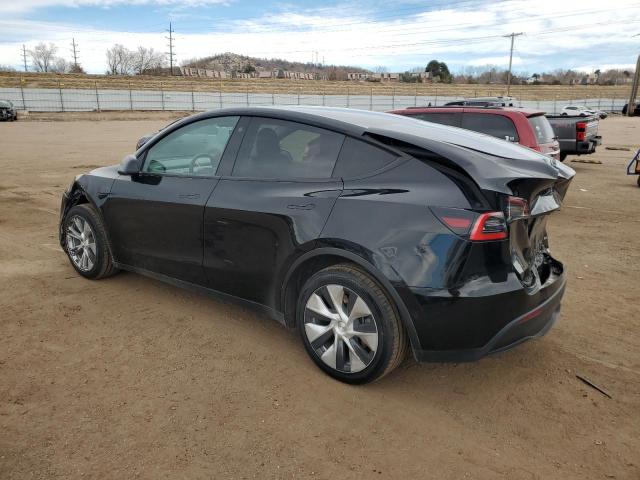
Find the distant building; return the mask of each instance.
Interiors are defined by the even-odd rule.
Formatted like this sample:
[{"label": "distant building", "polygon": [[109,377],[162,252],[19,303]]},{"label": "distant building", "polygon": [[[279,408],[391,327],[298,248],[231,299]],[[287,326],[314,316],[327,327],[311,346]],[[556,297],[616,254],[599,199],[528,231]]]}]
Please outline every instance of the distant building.
[{"label": "distant building", "polygon": [[229,73],[224,71],[197,68],[193,67],[180,67],[181,74],[186,77],[217,78],[224,79],[228,78],[241,79],[247,79],[256,78],[267,79],[271,78],[284,79],[284,78],[298,80],[326,80],[328,75],[312,72],[298,72],[279,69],[256,71],[249,73],[241,72],[237,71]]},{"label": "distant building", "polygon": [[189,67],[180,67],[181,75],[188,77],[199,77],[218,78],[222,79],[230,77],[226,72],[222,71]]},{"label": "distant building", "polygon": [[[351,81],[365,81],[388,82],[399,82],[402,74],[400,73],[390,73],[386,72],[382,73],[371,73],[351,72],[347,74],[347,79]],[[431,77],[431,72],[416,72],[411,74],[412,77],[420,78],[421,81],[426,82],[436,80]]]}]

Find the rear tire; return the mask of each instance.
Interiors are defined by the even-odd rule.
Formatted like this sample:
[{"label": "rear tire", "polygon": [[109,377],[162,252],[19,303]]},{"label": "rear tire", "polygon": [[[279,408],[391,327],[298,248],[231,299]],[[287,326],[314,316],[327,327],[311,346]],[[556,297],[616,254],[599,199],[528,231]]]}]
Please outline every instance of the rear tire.
[{"label": "rear tire", "polygon": [[113,259],[109,248],[107,235],[101,218],[97,211],[89,204],[81,204],[71,208],[65,217],[63,224],[64,240],[65,244],[64,248],[74,269],[83,277],[96,280],[110,276],[118,272],[113,263]]},{"label": "rear tire", "polygon": [[567,156],[567,154],[565,153],[560,153],[560,161],[563,162],[566,160]]},{"label": "rear tire", "polygon": [[306,351],[319,368],[332,377],[345,383],[362,384],[378,380],[396,368],[405,358],[408,345],[406,332],[392,301],[382,288],[372,277],[351,264],[340,264],[320,270],[306,281],[299,297],[296,312],[296,322]]}]

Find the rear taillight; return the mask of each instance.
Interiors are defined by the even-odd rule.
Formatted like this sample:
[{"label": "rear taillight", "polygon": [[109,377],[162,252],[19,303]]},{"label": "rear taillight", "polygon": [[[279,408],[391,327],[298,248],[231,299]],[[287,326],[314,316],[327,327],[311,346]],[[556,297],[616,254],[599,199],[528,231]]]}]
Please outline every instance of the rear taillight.
[{"label": "rear taillight", "polygon": [[501,240],[508,237],[507,225],[505,221],[504,214],[501,212],[488,212],[480,215],[474,224],[469,237],[473,241]]},{"label": "rear taillight", "polygon": [[579,141],[584,141],[586,138],[586,129],[587,123],[585,122],[577,122],[576,125],[577,134],[576,139]]},{"label": "rear taillight", "polygon": [[490,212],[480,213],[462,209],[452,208],[433,207],[432,210],[439,220],[453,232],[474,241],[500,240],[508,237],[508,231],[503,212]]},{"label": "rear taillight", "polygon": [[518,219],[525,218],[529,216],[529,206],[527,200],[519,197],[510,196],[506,198],[506,204],[505,208],[506,216],[506,220],[508,223]]}]

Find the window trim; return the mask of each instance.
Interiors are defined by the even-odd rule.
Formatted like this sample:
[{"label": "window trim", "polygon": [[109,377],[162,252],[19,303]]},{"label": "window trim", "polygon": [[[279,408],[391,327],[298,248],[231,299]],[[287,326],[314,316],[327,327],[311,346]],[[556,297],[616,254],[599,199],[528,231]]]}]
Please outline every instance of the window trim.
[{"label": "window trim", "polygon": [[[234,136],[238,130],[244,116],[240,115],[218,115],[214,116],[209,116],[202,118],[198,118],[180,125],[175,128],[166,131],[161,137],[156,139],[151,145],[146,145],[142,155],[139,175],[146,176],[171,177],[193,179],[193,178],[214,179],[223,177],[219,173],[222,167],[227,152]],[[144,170],[147,160],[148,153],[156,145],[173,133],[199,122],[217,119],[227,117],[237,117],[238,119],[227,141],[224,149],[221,153],[220,159],[213,175],[200,175],[182,174],[162,172],[149,172]]]}]

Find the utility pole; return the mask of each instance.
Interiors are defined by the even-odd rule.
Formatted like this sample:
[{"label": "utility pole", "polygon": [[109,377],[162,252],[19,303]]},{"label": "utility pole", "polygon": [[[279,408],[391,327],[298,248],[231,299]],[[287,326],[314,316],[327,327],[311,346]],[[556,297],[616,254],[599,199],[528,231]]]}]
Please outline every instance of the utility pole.
[{"label": "utility pole", "polygon": [[27,57],[26,48],[24,44],[23,43],[22,50],[22,54],[21,54],[23,61],[24,67],[24,71],[26,72],[28,71],[27,64]]},{"label": "utility pole", "polygon": [[169,52],[166,52],[167,55],[169,55],[170,67],[170,75],[173,76],[173,67],[175,54],[173,51],[173,42],[174,40],[173,35],[174,31],[173,31],[171,22],[170,21],[169,31],[168,29],[169,35],[169,37],[164,37],[169,40],[168,48],[169,46]]},{"label": "utility pole", "polygon": [[74,66],[77,72],[78,67],[77,56],[78,52],[79,53],[77,50],[77,45],[75,42],[75,38],[72,38],[72,51],[74,62]]},{"label": "utility pole", "polygon": [[512,62],[514,46],[514,41],[515,37],[523,35],[523,32],[515,33],[516,32],[506,35],[502,36],[506,38],[511,37],[511,41],[510,54],[508,74],[507,83],[507,91],[506,96],[509,96],[511,82],[512,74],[511,75],[512,67]]},{"label": "utility pole", "polygon": [[627,116],[631,117],[634,115],[636,98],[638,94],[638,90],[640,82],[640,54],[637,59],[636,67],[628,104],[627,107]]}]

